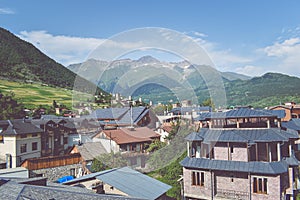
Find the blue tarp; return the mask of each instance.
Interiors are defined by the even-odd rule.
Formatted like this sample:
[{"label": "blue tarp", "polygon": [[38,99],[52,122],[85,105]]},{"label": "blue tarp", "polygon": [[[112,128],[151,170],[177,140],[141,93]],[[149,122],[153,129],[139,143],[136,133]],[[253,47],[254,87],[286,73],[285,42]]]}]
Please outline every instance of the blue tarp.
[{"label": "blue tarp", "polygon": [[56,181],[59,183],[63,183],[70,180],[74,179],[74,177],[72,176],[65,176],[60,178]]}]

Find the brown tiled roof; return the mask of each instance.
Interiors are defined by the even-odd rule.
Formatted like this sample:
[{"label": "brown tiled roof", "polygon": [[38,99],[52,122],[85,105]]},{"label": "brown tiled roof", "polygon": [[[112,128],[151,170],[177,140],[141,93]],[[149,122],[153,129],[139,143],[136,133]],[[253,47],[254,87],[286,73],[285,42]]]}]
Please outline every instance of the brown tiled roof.
[{"label": "brown tiled roof", "polygon": [[173,129],[172,126],[163,126],[162,129],[167,132],[170,133],[172,130]]},{"label": "brown tiled roof", "polygon": [[133,130],[131,130],[126,128],[122,128],[114,130],[104,130],[103,132],[107,137],[112,139],[113,140],[118,144],[122,144],[140,142],[147,142],[151,141],[155,138],[159,138],[160,137],[159,134],[156,133],[150,129],[146,127],[140,127]]}]

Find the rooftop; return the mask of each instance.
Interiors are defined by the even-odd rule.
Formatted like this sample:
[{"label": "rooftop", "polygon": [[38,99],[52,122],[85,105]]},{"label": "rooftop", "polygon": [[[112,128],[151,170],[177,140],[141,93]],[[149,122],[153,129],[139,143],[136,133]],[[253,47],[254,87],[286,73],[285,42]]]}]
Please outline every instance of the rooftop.
[{"label": "rooftop", "polygon": [[81,181],[90,180],[91,178],[95,178],[102,181],[107,184],[125,193],[129,196],[141,199],[155,199],[159,197],[172,188],[170,186],[139,172],[128,167],[124,167],[122,168],[118,168],[90,174],[64,183],[64,184],[68,184],[77,183]]},{"label": "rooftop", "polygon": [[203,141],[204,143],[219,142],[240,142],[245,143],[268,142],[278,142],[287,141],[290,139],[298,139],[299,137],[297,132],[292,130],[288,130],[286,131],[278,128],[262,129],[213,129],[203,128],[198,132],[193,132],[186,137],[185,139],[189,141]]},{"label": "rooftop", "polygon": [[192,168],[203,169],[212,170],[229,171],[244,172],[249,173],[262,174],[275,175],[285,173],[288,171],[288,164],[286,161],[272,162],[260,162],[256,161],[248,162],[237,161],[221,160],[212,160],[205,158],[191,158],[187,157],[182,161],[180,163],[181,165],[186,168]]},{"label": "rooftop", "polygon": [[281,117],[282,113],[280,112],[276,113],[272,111],[266,110],[261,110],[245,108],[239,108],[241,109],[236,109],[230,110],[226,112],[215,112],[203,113],[195,120],[204,121],[211,119],[220,119],[225,118],[229,119],[244,118],[252,118],[263,117],[282,118],[277,115],[280,115]]},{"label": "rooftop", "polygon": [[82,157],[83,159],[87,161],[92,160],[98,156],[102,154],[108,153],[104,147],[103,146],[101,142],[88,142],[81,145],[76,145],[76,147],[78,151]]},{"label": "rooftop", "polygon": [[161,136],[150,129],[146,127],[137,127],[139,128],[134,128],[134,130],[130,130],[127,128],[123,128],[112,130],[104,130],[103,133],[108,137],[115,141],[118,144],[123,144],[137,142],[147,142],[151,141],[155,138],[159,138]]},{"label": "rooftop", "polygon": [[0,199],[7,199],[11,200],[15,199],[17,200],[38,199],[65,199],[80,200],[84,199],[99,200],[99,199],[104,200],[128,200],[133,198],[128,197],[124,197],[112,195],[96,194],[89,190],[83,188],[67,186],[55,185],[52,184],[48,186],[40,186],[25,184],[21,184],[11,180],[4,180],[6,181],[0,179]]},{"label": "rooftop", "polygon": [[22,119],[16,119],[14,120],[1,120],[0,123],[0,127],[2,128],[2,132],[0,132],[1,135],[15,135],[22,134],[37,133],[41,133],[44,131],[32,124],[30,120]]}]

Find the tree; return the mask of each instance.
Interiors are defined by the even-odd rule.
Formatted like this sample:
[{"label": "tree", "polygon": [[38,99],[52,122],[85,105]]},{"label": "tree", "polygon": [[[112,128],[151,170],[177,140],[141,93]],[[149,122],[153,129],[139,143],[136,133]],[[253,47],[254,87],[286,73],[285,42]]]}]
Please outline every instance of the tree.
[{"label": "tree", "polygon": [[207,99],[202,102],[202,106],[210,106],[214,111],[215,106],[211,98],[209,98]]},{"label": "tree", "polygon": [[171,130],[169,134],[166,138],[168,140],[172,140],[176,135],[179,130],[181,123],[181,122],[178,118],[176,121],[172,122],[171,123],[172,130]]},{"label": "tree", "polygon": [[0,106],[1,110],[0,115],[0,120],[17,119],[24,118],[25,116],[24,107],[22,103],[18,103],[13,92],[11,92],[7,94],[2,94],[0,91]]},{"label": "tree", "polygon": [[91,168],[93,172],[96,172],[118,167],[123,167],[128,165],[126,164],[128,164],[126,159],[122,157],[121,153],[116,153],[116,154],[112,152],[113,153],[103,154],[94,159],[92,164]]},{"label": "tree", "polygon": [[162,148],[166,146],[166,143],[160,141],[160,140],[157,139],[155,140],[150,144],[149,145],[148,149],[147,147],[147,152],[153,152]]}]

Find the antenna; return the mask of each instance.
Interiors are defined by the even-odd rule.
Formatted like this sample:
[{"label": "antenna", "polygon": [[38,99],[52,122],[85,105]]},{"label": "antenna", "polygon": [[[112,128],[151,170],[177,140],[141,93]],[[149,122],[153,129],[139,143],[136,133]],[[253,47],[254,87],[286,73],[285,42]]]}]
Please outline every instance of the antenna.
[{"label": "antenna", "polygon": [[132,104],[130,107],[130,112],[131,116],[130,114],[131,118],[130,116],[131,120],[131,127],[133,127],[133,119],[132,108]]}]

